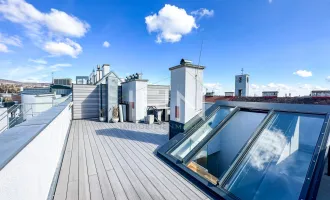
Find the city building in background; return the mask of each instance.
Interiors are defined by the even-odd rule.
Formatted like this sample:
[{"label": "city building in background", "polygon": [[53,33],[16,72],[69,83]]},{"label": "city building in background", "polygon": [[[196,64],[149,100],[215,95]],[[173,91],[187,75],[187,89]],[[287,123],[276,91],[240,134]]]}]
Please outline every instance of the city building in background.
[{"label": "city building in background", "polygon": [[278,93],[280,92],[277,91],[263,91],[262,93],[262,97],[278,97]]},{"label": "city building in background", "polygon": [[246,97],[244,96],[249,96],[249,84],[250,80],[249,79],[249,75],[247,74],[243,74],[243,69],[241,75],[236,75],[235,78],[235,96],[237,96],[242,97],[240,96]]},{"label": "city building in background", "polygon": [[53,84],[56,85],[73,86],[72,85],[72,79],[70,78],[57,78],[53,80]]},{"label": "city building in background", "polygon": [[76,76],[76,84],[90,84],[89,79],[89,77],[87,76]]},{"label": "city building in background", "polygon": [[231,97],[235,96],[235,93],[233,92],[225,92],[225,97]]},{"label": "city building in background", "polygon": [[311,96],[314,97],[330,97],[330,90],[315,90],[311,91]]}]

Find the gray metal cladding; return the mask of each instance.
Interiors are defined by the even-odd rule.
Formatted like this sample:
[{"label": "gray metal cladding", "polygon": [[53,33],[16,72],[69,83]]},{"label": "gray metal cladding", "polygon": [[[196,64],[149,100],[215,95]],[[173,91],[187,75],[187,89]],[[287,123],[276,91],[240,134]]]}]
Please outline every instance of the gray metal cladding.
[{"label": "gray metal cladding", "polygon": [[149,106],[164,107],[168,107],[169,103],[169,99],[170,87],[169,85],[148,85],[147,92],[147,105]]},{"label": "gray metal cladding", "polygon": [[107,94],[107,85],[105,84],[100,84],[99,86],[98,84],[99,96],[100,97],[102,96],[102,100],[101,98],[99,98],[99,110],[102,109],[104,109],[104,114],[106,118],[108,114],[106,111],[107,111],[107,102],[108,104],[107,99],[108,99]]},{"label": "gray metal cladding", "polygon": [[110,75],[107,82],[108,84],[108,122],[111,121],[112,117],[112,115],[113,107],[118,105],[118,95],[119,91],[118,84],[118,78],[116,76],[112,75]]},{"label": "gray metal cladding", "polygon": [[99,91],[97,86],[95,85],[73,85],[73,119],[81,119],[98,118],[99,114]]}]

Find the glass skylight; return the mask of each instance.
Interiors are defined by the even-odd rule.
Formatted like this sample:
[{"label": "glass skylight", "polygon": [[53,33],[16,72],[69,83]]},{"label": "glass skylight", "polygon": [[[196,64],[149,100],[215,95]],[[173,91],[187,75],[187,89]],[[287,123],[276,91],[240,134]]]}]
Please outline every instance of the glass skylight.
[{"label": "glass skylight", "polygon": [[234,108],[226,107],[222,107],[209,119],[197,130],[179,146],[171,152],[171,154],[179,159],[183,159],[193,148],[221,122],[233,109]]},{"label": "glass skylight", "polygon": [[219,101],[212,107],[217,109],[212,115],[208,116],[206,122],[196,124],[193,129],[174,138],[160,148],[158,153],[224,199],[260,200],[267,199],[273,200],[302,199],[310,199],[316,196],[326,160],[326,151],[330,128],[330,107],[326,106],[258,103],[242,102]]},{"label": "glass skylight", "polygon": [[225,189],[242,199],[251,199],[255,200],[272,199],[276,200],[297,199],[299,198],[313,154],[324,120],[324,116],[303,114],[299,114],[278,112],[271,119],[251,149],[244,158],[233,175],[225,185]]},{"label": "glass skylight", "polygon": [[267,113],[259,113],[243,111],[238,111],[232,118],[225,126],[225,127],[221,130],[199,151],[188,164],[187,166],[194,171],[212,182],[217,179],[218,179],[227,171],[241,149],[254,132],[258,126],[265,117]]}]

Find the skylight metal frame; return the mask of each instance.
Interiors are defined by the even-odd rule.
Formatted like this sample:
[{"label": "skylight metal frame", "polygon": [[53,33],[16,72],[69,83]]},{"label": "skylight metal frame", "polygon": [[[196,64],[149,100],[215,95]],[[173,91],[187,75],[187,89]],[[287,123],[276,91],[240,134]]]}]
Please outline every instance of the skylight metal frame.
[{"label": "skylight metal frame", "polygon": [[[169,154],[173,152],[173,150],[180,146],[183,142],[191,136],[203,125],[221,109],[220,107],[233,108],[234,110],[226,116],[223,120],[224,121],[226,121],[230,119],[229,115],[231,116],[239,110],[237,107],[219,106],[213,106],[209,109],[213,109],[204,116],[206,116],[205,119],[200,121],[194,126],[190,129],[185,132],[184,134],[184,138],[180,141],[178,142],[166,152]],[[222,122],[214,128],[209,134],[212,134],[214,130],[218,128]],[[184,160],[182,159],[178,159],[182,162],[184,162]],[[202,142],[204,141],[205,137],[202,141]],[[194,149],[196,148],[195,146]],[[187,157],[186,155],[185,157]]]},{"label": "skylight metal frame", "polygon": [[[237,167],[258,138],[269,121],[275,112],[284,112],[302,114],[307,114],[322,115],[325,117],[318,140],[317,141],[311,161],[305,179],[300,195],[299,199],[315,199],[317,194],[320,183],[323,173],[325,162],[328,155],[327,146],[330,128],[330,106],[322,105],[283,104],[277,103],[244,102],[243,102],[223,101],[217,101],[210,109],[206,111],[207,118],[204,122],[216,113],[214,112],[221,107],[234,107],[235,109],[217,126],[198,145],[193,148],[194,153],[192,151],[181,160],[169,154],[200,127],[204,124],[200,121],[185,133],[179,133],[168,142],[158,149],[158,155],[166,159],[205,186],[217,194],[222,198],[227,199],[239,199],[237,196],[222,188],[227,179],[234,173]],[[256,113],[257,111],[269,112],[259,125],[246,144],[241,149],[231,166],[216,185],[213,184],[198,174],[189,169],[186,165],[193,156],[217,133],[226,125],[239,110],[249,110]]]}]

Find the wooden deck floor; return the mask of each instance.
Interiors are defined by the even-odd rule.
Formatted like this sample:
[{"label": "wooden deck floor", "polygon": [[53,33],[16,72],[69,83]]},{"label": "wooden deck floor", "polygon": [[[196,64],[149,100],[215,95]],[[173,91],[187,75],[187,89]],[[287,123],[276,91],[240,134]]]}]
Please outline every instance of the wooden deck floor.
[{"label": "wooden deck floor", "polygon": [[198,189],[165,164],[155,155],[156,149],[168,140],[168,124],[161,125],[151,125],[127,123],[103,123],[87,120],[74,120],[72,124],[56,190],[54,200],[73,200],[77,199],[88,200],[101,199],[105,200],[112,199],[139,199],[143,200],[154,199],[177,199],[181,200],[188,199],[208,199],[208,197]]}]

